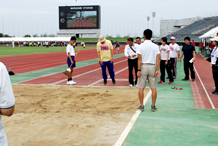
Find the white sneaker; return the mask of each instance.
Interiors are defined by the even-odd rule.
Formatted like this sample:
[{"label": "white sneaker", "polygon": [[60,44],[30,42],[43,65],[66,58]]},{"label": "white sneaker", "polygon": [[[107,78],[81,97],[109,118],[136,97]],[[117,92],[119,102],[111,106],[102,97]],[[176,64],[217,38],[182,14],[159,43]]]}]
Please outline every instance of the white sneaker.
[{"label": "white sneaker", "polygon": [[129,87],[133,87],[132,83],[131,85],[130,83]]},{"label": "white sneaker", "polygon": [[72,84],[70,85],[78,84],[72,80],[70,81],[68,81],[67,84]]}]

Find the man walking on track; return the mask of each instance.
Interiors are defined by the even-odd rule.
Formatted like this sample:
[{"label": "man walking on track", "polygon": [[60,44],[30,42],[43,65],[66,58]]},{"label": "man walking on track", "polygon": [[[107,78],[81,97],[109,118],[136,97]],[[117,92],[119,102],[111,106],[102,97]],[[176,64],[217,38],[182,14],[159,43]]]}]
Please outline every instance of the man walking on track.
[{"label": "man walking on track", "polygon": [[171,44],[169,45],[170,49],[170,64],[171,72],[173,72],[173,77],[175,80],[177,73],[177,65],[176,67],[177,63],[177,58],[179,61],[180,52],[180,48],[178,44],[177,45],[175,37],[172,36],[170,40],[171,40]]},{"label": "man walking on track", "polygon": [[144,111],[143,99],[144,97],[144,89],[146,86],[146,80],[148,80],[152,93],[152,101],[151,110],[153,111],[157,110],[156,106],[155,106],[157,95],[157,91],[156,89],[157,83],[156,81],[159,76],[160,60],[160,51],[158,46],[151,41],[152,33],[153,32],[149,29],[146,29],[144,32],[144,43],[142,43],[137,51],[138,55],[138,72],[137,74],[139,78],[139,81],[137,85],[139,89],[139,94],[138,92],[139,97],[140,105],[138,108],[139,110]]},{"label": "man walking on track", "polygon": [[116,84],[115,77],[113,62],[113,47],[111,41],[107,40],[106,39],[103,35],[100,35],[99,38],[97,45],[97,51],[99,59],[99,62],[102,70],[102,74],[104,81],[104,85],[108,84],[107,83],[107,78],[106,67],[107,67],[113,84]]},{"label": "man walking on track", "polygon": [[[0,115],[1,115],[10,116],[12,115],[14,111],[15,101],[15,100],[12,87],[11,84],[9,75],[7,70],[4,64],[0,62]],[[1,116],[0,117],[0,146],[8,146],[7,137],[4,131],[4,127],[2,122],[1,120]]]},{"label": "man walking on track", "polygon": [[196,59],[195,48],[192,44],[191,46],[190,39],[189,37],[185,37],[184,42],[185,40],[185,45],[183,46],[182,51],[180,58],[180,63],[183,56],[184,54],[184,66],[185,78],[181,80],[185,81],[189,80],[189,71],[190,69],[192,81],[195,81],[195,74],[193,64]]},{"label": "man walking on track", "polygon": [[[135,85],[137,85],[137,80],[138,80],[137,76],[138,68],[138,57],[136,52],[137,52],[138,45],[136,44],[134,44],[133,39],[134,38],[128,38],[127,41],[128,41],[128,45],[126,45],[124,53],[127,58],[128,56],[128,60],[129,76],[129,81],[130,85],[129,86],[131,87]],[[133,67],[135,71],[135,81],[134,83],[133,72]]]},{"label": "man walking on track", "polygon": [[72,36],[70,42],[67,46],[66,50],[68,58],[67,57],[67,62],[68,66],[71,70],[71,74],[72,75],[68,76],[68,79],[67,84],[75,84],[77,83],[72,80],[73,72],[73,71],[76,66],[75,57],[75,53],[73,45],[76,43],[76,37]]}]

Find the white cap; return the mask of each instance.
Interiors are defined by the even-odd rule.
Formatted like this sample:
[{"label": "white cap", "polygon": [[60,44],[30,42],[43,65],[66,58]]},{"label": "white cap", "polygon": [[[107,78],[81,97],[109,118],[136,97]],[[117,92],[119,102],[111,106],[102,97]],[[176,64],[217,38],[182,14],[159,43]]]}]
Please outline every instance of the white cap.
[{"label": "white cap", "polygon": [[104,36],[103,35],[99,35],[99,37],[98,41],[100,42],[104,42],[106,40]]},{"label": "white cap", "polygon": [[170,39],[172,40],[176,40],[175,37],[172,36]]},{"label": "white cap", "polygon": [[218,37],[215,37],[210,40],[212,41],[217,41],[218,43]]}]

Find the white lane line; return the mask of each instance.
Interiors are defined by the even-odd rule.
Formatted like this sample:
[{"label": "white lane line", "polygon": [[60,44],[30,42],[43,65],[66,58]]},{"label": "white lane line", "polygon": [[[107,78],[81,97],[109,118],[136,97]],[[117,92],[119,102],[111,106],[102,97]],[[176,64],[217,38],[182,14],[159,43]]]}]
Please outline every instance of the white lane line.
[{"label": "white lane line", "polygon": [[[93,72],[101,69],[102,68],[99,68],[92,70],[85,73],[80,74],[72,77],[72,79],[85,75]],[[67,80],[65,79],[58,81],[51,84],[52,85],[58,84]],[[127,60],[123,60],[115,63],[114,64],[114,65],[125,61]],[[86,67],[88,66],[83,66]]]},{"label": "white lane line", "polygon": [[[101,82],[103,80],[101,79],[98,80],[88,85],[89,86],[93,86]],[[123,71],[127,69],[129,67],[125,67],[127,68],[124,68],[114,73],[116,74],[114,75],[118,74]],[[108,78],[110,77],[109,75]]]},{"label": "white lane line", "polygon": [[[128,134],[132,128],[137,119],[141,112],[140,110],[137,110],[135,114],[134,114],[132,118],[122,133],[117,141],[114,146],[121,146],[126,138]],[[144,99],[143,104],[145,105],[151,95],[151,90],[150,90]]]},{"label": "white lane line", "polygon": [[215,110],[215,107],[206,89],[197,71],[195,67],[194,65],[194,67],[195,71],[203,88],[211,105],[213,110],[214,108]]}]

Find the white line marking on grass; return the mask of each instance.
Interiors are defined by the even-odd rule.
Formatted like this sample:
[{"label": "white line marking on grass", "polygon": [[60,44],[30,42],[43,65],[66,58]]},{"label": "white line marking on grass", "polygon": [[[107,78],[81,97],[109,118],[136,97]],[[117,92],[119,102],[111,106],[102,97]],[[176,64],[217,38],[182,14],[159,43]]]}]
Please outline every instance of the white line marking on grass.
[{"label": "white line marking on grass", "polygon": [[[97,81],[90,84],[87,86],[93,86],[101,82],[103,80],[101,79],[97,80]],[[127,68],[124,68],[114,73],[116,74],[114,75],[118,74],[123,71],[127,69],[129,67],[125,67]],[[110,77],[109,75],[108,77]]]},{"label": "white line marking on grass", "polygon": [[[141,112],[140,110],[137,110],[135,114],[134,114],[132,118],[122,133],[117,141],[114,146],[121,146],[125,140],[128,134],[132,128],[137,119]],[[151,90],[150,90],[144,99],[143,104],[145,105],[151,95]]]},{"label": "white line marking on grass", "polygon": [[215,110],[215,107],[206,89],[197,71],[195,67],[194,65],[194,67],[195,71],[203,88],[211,105],[213,110],[214,108]]},{"label": "white line marking on grass", "polygon": [[[101,69],[102,68],[98,68],[93,70],[77,75],[78,76],[73,76],[72,79],[75,78],[88,74]],[[53,85],[66,81],[66,79],[64,79],[59,81],[58,81],[51,84],[52,85]],[[117,64],[125,61],[127,60],[123,60],[115,63],[113,64]],[[83,66],[86,67],[88,66]]]}]

